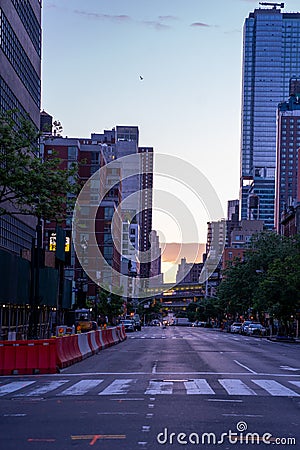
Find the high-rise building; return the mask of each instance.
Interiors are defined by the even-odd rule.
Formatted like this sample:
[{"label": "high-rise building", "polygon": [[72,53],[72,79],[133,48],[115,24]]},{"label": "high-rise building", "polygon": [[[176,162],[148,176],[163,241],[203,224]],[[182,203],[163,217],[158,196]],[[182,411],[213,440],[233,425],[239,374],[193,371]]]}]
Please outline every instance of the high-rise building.
[{"label": "high-rise building", "polygon": [[256,219],[263,220],[268,228],[274,228],[275,167],[276,163],[276,116],[278,104],[288,98],[290,77],[300,76],[300,13],[284,13],[274,5],[273,7],[256,9],[250,13],[244,24],[243,59],[242,104],[241,143],[241,172],[240,197],[241,219]]},{"label": "high-rise building", "polygon": [[[16,0],[0,0],[0,113],[12,110],[16,110],[13,117],[18,124],[18,110],[23,117],[29,117],[38,130],[40,126],[41,72],[41,0],[30,0],[26,1]],[[35,219],[31,217],[15,217],[3,214],[0,218],[0,247],[12,253],[18,254],[31,249],[32,239],[35,235]]]},{"label": "high-rise building", "polygon": [[16,0],[0,0],[0,111],[5,111],[14,109],[18,109],[24,117],[28,114],[35,125],[39,128],[40,121],[41,75],[41,0],[30,0],[26,1]]},{"label": "high-rise building", "polygon": [[[149,147],[139,147],[138,152],[141,156],[141,175],[140,179],[141,199],[141,212],[139,216],[140,230],[140,247],[141,255],[146,254],[149,249],[151,248],[150,235],[152,228],[152,213],[153,191],[153,148]],[[144,262],[142,257],[141,259],[140,270],[140,276],[143,278],[150,278],[151,262],[151,258],[147,257],[147,261]]]},{"label": "high-rise building", "polygon": [[300,146],[300,79],[290,79],[290,96],[288,101],[279,104],[278,109],[277,134],[276,181],[275,212],[275,228],[279,234],[281,231],[281,215],[287,213],[289,209],[294,207],[297,200],[297,191],[298,185],[297,181],[298,169],[298,153]]}]

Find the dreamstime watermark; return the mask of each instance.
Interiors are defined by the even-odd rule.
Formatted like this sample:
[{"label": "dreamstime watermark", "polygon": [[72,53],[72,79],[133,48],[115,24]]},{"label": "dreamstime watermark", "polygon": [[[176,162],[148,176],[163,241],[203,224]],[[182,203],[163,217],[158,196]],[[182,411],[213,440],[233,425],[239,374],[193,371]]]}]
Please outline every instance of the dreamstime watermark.
[{"label": "dreamstime watermark", "polygon": [[[101,247],[105,251],[105,243],[99,242],[101,231],[99,209],[102,205],[105,211],[102,221],[112,222],[110,230],[104,230],[105,239],[111,239],[114,247],[111,251],[116,252],[124,259],[130,260],[132,264],[138,263],[147,264],[155,260],[157,256],[151,247],[142,251],[131,243],[130,236],[128,236],[128,251],[124,254],[122,239],[122,228],[125,221],[130,224],[135,223],[142,223],[144,211],[150,208],[164,214],[173,220],[179,230],[181,243],[190,242],[200,243],[199,232],[199,225],[195,218],[195,212],[200,204],[205,211],[209,221],[214,223],[209,253],[200,276],[200,283],[205,282],[214,271],[220,260],[225,244],[225,236],[224,223],[218,226],[224,215],[221,203],[212,185],[202,172],[189,162],[174,156],[163,154],[155,154],[153,173],[151,168],[148,164],[147,156],[143,153],[138,153],[115,159],[102,167],[90,177],[82,189],[77,199],[73,214],[72,235],[75,251],[78,259],[86,274],[97,284],[105,288],[109,285],[110,291],[119,294],[119,286],[129,282],[130,275],[125,273],[108,263],[108,255],[102,254]],[[167,186],[165,190],[152,188],[147,181],[147,176],[154,176],[164,180]],[[198,205],[194,204],[190,207],[181,199],[179,194],[180,190],[188,191]],[[116,187],[121,191],[122,201],[113,203],[112,191],[116,197]],[[134,295],[138,299],[149,295],[142,290]],[[196,245],[192,259],[196,260],[199,249]],[[179,186],[178,192],[172,188],[174,182]],[[161,292],[169,288],[165,287],[161,284]],[[152,194],[155,202],[152,207]],[[110,260],[114,259],[111,253]]]},{"label": "dreamstime watermark", "polygon": [[279,445],[296,445],[296,437],[277,437],[268,432],[261,434],[254,432],[248,432],[248,423],[241,421],[236,424],[236,431],[231,430],[218,434],[211,432],[204,432],[202,433],[192,432],[188,434],[183,432],[174,433],[167,428],[164,428],[162,432],[158,433],[156,439],[158,444],[163,445],[184,445],[191,444],[200,446],[229,444],[247,444],[256,445],[263,444],[270,445],[268,444]]}]

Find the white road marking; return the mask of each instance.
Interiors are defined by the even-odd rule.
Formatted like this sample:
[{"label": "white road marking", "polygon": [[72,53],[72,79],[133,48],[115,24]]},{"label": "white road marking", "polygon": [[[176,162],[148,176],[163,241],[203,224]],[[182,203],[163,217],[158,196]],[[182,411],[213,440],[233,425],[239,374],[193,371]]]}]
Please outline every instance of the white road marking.
[{"label": "white road marking", "polygon": [[4,417],[24,417],[28,415],[23,413],[18,413],[16,414],[3,414]]},{"label": "white road marking", "polygon": [[214,402],[212,401],[219,402],[230,402],[234,403],[234,402],[238,403],[242,403],[244,401],[242,400],[235,400],[219,399],[207,399],[207,401]]},{"label": "white road marking", "polygon": [[281,369],[291,371],[300,371],[300,369],[298,368],[296,368],[288,366],[280,366]]},{"label": "white road marking", "polygon": [[148,389],[143,393],[146,394],[153,395],[168,394],[172,394],[173,390],[173,382],[168,382],[154,381],[150,380]]},{"label": "white road marking", "polygon": [[152,372],[152,373],[156,373],[157,367],[157,365],[158,361],[155,361],[153,365]]},{"label": "white road marking", "polygon": [[111,398],[113,399],[109,399],[112,401],[144,401],[144,398]]},{"label": "white road marking", "polygon": [[38,396],[52,391],[58,388],[62,385],[68,382],[70,380],[57,380],[59,381],[54,381],[46,382],[40,387],[35,389],[31,389],[29,392],[16,394],[15,397],[21,397],[25,396],[29,397],[34,396]]},{"label": "white road marking", "polygon": [[92,389],[104,381],[102,380],[81,380],[65,390],[57,394],[57,396],[74,396],[84,395],[91,389]]},{"label": "white road marking", "polygon": [[142,432],[149,432],[150,430],[150,426],[142,426]]},{"label": "white road marking", "polygon": [[191,381],[185,381],[184,384],[188,395],[207,394],[216,394],[205,379],[195,379]]},{"label": "white road marking", "polygon": [[113,381],[110,385],[97,395],[117,395],[126,394],[128,391],[131,383],[136,381],[137,380],[129,379],[118,379]]},{"label": "white road marking", "polygon": [[258,373],[254,371],[248,367],[239,362],[240,361],[234,360],[235,363],[244,368],[250,372],[254,374],[256,374]]},{"label": "white road marking", "polygon": [[0,387],[0,396],[4,396],[5,395],[16,391],[35,383],[35,381],[19,381],[15,382],[12,382],[3,386]]},{"label": "white road marking", "polygon": [[[43,378],[47,378],[72,377],[102,376],[113,375],[118,376],[127,375],[125,376],[142,375],[152,375],[150,371],[146,372],[95,372],[64,373],[66,369],[62,369],[61,373],[55,374],[44,374],[38,375],[39,379]],[[199,372],[167,372],[163,371],[158,373],[161,375],[174,375],[193,376],[202,375],[200,376],[217,375],[215,376],[222,375],[249,376],[249,374],[244,372],[217,372],[213,371]],[[283,377],[300,377],[300,374],[282,373],[275,373],[255,372],[255,374],[260,376]],[[16,379],[16,376],[6,376],[5,379]],[[32,375],[23,375],[22,379],[28,378],[32,378]],[[3,379],[4,377],[0,378]]]},{"label": "white road marking", "polygon": [[241,418],[248,417],[253,418],[264,417],[263,415],[249,414],[237,414],[231,413],[233,414],[222,414],[222,416],[227,417],[237,417]]},{"label": "white road marking", "polygon": [[240,380],[238,379],[218,379],[219,382],[227,392],[230,395],[257,395],[254,391]]},{"label": "white road marking", "polygon": [[97,415],[119,415],[123,416],[128,415],[137,415],[140,413],[132,412],[97,412]]},{"label": "white road marking", "polygon": [[298,387],[300,388],[300,381],[289,381],[289,383],[293,384]]},{"label": "white road marking", "polygon": [[292,390],[282,385],[276,381],[272,380],[250,380],[252,381],[259,386],[265,390],[273,396],[294,396],[298,397],[300,395],[298,394]]}]

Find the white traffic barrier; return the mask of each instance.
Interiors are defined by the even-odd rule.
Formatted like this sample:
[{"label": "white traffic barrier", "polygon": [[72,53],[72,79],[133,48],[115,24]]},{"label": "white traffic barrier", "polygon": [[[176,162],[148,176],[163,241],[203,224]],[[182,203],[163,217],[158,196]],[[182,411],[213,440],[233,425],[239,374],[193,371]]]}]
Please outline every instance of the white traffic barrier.
[{"label": "white traffic barrier", "polygon": [[116,344],[120,342],[119,336],[117,330],[116,326],[115,328],[112,329],[112,333],[114,344]]},{"label": "white traffic barrier", "polygon": [[88,338],[87,333],[80,333],[82,334],[78,334],[78,341],[79,349],[82,355],[82,357],[83,359],[91,355],[92,353],[92,351],[90,347],[88,342]]},{"label": "white traffic barrier", "polygon": [[105,348],[105,344],[102,334],[102,330],[98,330],[100,331],[97,331],[98,335],[98,338],[101,345],[101,349],[104,349]]}]

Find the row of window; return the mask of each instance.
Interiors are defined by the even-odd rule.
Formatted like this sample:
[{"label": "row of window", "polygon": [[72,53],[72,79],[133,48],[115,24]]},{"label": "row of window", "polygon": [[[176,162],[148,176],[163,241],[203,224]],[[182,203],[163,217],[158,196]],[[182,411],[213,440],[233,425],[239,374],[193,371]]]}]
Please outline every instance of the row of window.
[{"label": "row of window", "polygon": [[32,43],[39,56],[41,56],[41,28],[39,23],[30,4],[30,2],[22,0],[11,0],[14,6]]},{"label": "row of window", "polygon": [[13,119],[17,125],[19,122],[19,112],[23,118],[28,118],[28,114],[12,91],[0,75],[0,112],[16,110],[16,112],[12,114]]},{"label": "row of window", "polygon": [[0,7],[0,47],[3,51],[5,55],[12,65],[15,71],[38,107],[40,107],[41,84],[40,79],[29,59],[25,51],[13,30],[2,9]]},{"label": "row of window", "polygon": [[30,249],[32,244],[32,239],[35,235],[35,230],[34,230],[14,217],[6,216],[2,216],[0,219],[0,247],[2,247],[19,254],[22,249]]}]

